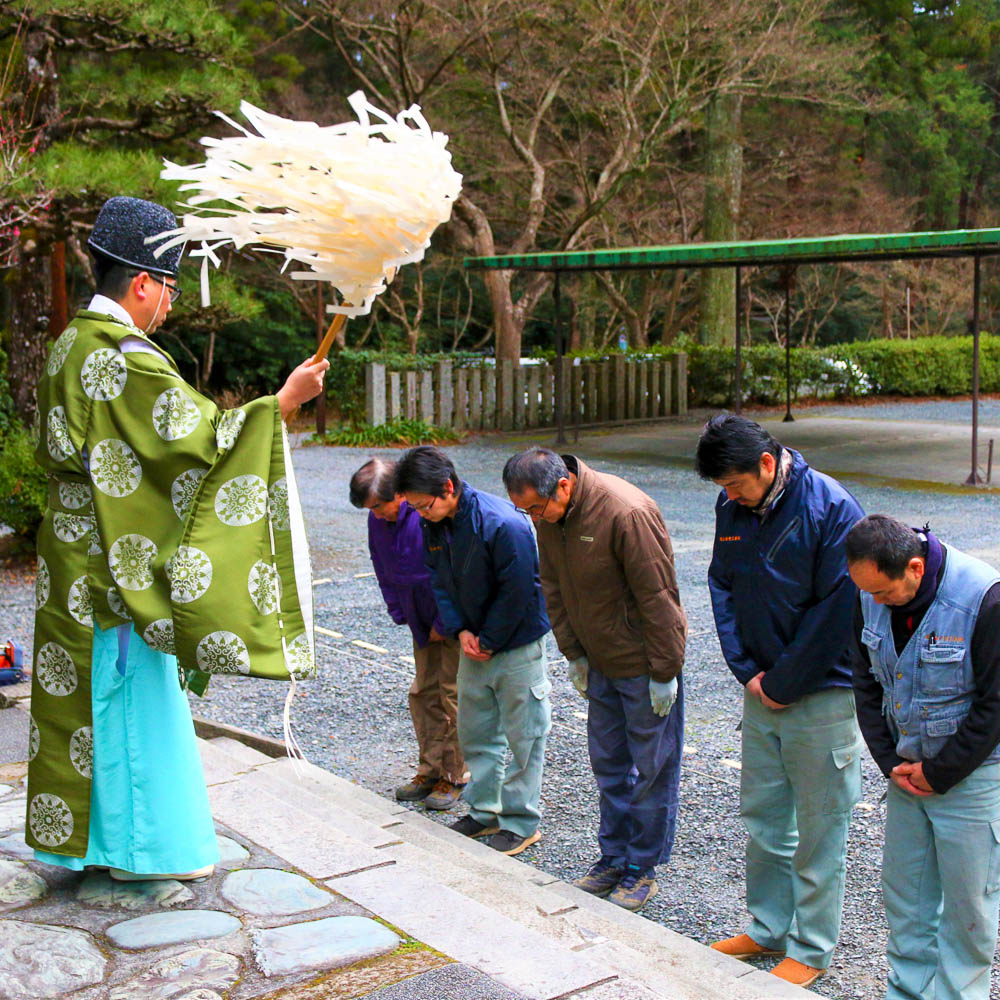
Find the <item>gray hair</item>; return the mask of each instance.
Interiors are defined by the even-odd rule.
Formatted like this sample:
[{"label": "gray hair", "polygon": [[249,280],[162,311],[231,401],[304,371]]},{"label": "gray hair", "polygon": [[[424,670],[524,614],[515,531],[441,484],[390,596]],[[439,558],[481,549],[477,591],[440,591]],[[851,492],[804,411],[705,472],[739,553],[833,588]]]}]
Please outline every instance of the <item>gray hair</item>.
[{"label": "gray hair", "polygon": [[902,522],[885,514],[872,514],[855,523],[846,537],[845,544],[846,557],[849,564],[865,561],[873,561],[878,571],[893,580],[902,578],[911,559],[926,556],[926,536]]},{"label": "gray hair", "polygon": [[393,500],[395,496],[393,484],[396,463],[377,458],[373,458],[360,467],[351,478],[349,487],[350,501],[354,507],[361,509],[365,507],[370,498],[385,502]]},{"label": "gray hair", "polygon": [[540,497],[550,498],[555,496],[560,478],[569,478],[569,472],[564,461],[560,455],[547,448],[532,448],[511,457],[506,463],[502,474],[504,485],[508,493],[515,494],[523,493],[526,488],[533,488]]}]

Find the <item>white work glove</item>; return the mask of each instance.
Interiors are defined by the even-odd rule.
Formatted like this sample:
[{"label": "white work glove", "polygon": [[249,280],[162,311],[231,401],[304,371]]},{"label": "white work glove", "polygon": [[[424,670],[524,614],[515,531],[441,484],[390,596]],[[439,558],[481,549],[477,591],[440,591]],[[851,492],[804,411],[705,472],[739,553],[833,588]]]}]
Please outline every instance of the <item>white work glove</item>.
[{"label": "white work glove", "polygon": [[587,698],[589,675],[589,663],[587,657],[584,656],[568,662],[568,670],[569,678],[581,695],[585,698]]},{"label": "white work glove", "polygon": [[659,682],[650,678],[649,687],[650,699],[653,711],[658,716],[665,717],[669,714],[677,698],[678,686],[676,678],[670,680],[666,682]]}]

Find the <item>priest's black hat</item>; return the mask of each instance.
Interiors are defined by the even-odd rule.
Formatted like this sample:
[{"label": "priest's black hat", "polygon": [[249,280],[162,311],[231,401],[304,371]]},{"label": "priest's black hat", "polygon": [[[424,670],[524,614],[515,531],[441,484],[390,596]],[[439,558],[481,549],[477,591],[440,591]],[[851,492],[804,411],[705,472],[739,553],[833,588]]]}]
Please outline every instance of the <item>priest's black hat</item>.
[{"label": "priest's black hat", "polygon": [[176,277],[184,245],[179,244],[165,251],[158,258],[154,254],[158,241],[147,243],[146,239],[177,228],[177,219],[171,211],[156,203],[132,197],[116,196],[107,200],[97,216],[88,245],[93,252],[119,264],[162,275]]}]

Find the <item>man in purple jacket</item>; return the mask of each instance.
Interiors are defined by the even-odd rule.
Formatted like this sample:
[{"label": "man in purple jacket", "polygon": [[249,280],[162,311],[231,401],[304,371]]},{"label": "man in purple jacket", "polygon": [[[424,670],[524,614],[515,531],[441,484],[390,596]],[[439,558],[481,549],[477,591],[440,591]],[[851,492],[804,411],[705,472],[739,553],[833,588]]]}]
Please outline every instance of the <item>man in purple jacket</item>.
[{"label": "man in purple jacket", "polygon": [[395,790],[396,799],[403,801],[422,801],[428,809],[448,810],[459,800],[467,773],[457,734],[457,674],[459,659],[459,640],[445,638],[424,558],[423,537],[418,513],[393,491],[394,463],[372,458],[355,473],[350,482],[350,501],[356,508],[368,510],[368,540],[372,563],[389,613],[395,623],[408,625],[412,633],[416,675],[409,693],[409,705],[419,749],[419,766],[415,777]]}]

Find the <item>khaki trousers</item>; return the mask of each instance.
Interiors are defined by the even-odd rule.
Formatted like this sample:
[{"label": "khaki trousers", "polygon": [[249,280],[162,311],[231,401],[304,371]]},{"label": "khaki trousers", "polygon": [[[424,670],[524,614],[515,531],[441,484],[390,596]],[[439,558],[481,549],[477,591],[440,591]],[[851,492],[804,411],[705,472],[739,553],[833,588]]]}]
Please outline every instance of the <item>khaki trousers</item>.
[{"label": "khaki trousers", "polygon": [[457,734],[457,676],[460,647],[458,640],[447,639],[439,642],[430,642],[422,649],[414,647],[413,653],[416,666],[416,674],[409,692],[409,707],[419,749],[419,765],[417,773],[420,778],[443,778],[454,784],[463,784],[466,767]]}]

